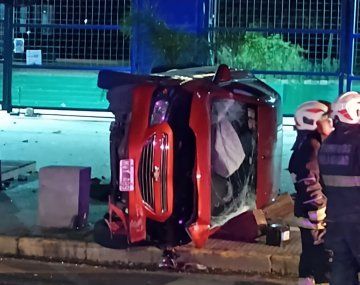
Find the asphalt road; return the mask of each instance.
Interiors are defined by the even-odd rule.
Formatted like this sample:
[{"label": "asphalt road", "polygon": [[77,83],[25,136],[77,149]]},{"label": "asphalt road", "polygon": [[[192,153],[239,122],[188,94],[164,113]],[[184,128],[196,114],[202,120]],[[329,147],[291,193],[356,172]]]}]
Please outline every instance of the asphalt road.
[{"label": "asphalt road", "polygon": [[213,285],[217,284],[226,285],[278,285],[282,284],[291,285],[296,284],[296,280],[282,279],[265,279],[259,276],[254,276],[248,277],[236,275],[185,274],[186,273],[164,272],[152,272],[131,270],[122,270],[80,265],[69,264],[49,263],[25,260],[7,259],[0,259],[0,284],[13,285],[81,285],[115,285],[119,284],[130,285],[189,285],[193,284],[200,285]]}]

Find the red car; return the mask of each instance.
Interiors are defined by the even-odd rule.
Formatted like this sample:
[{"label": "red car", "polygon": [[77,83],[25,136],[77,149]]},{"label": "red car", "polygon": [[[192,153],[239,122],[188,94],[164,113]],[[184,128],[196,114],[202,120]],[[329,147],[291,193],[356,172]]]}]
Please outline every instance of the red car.
[{"label": "red car", "polygon": [[100,71],[98,86],[109,91],[107,97],[110,103],[110,109],[115,115],[116,120],[112,125],[110,138],[113,194],[110,196],[108,213],[103,220],[98,222],[95,227],[95,240],[104,246],[119,247],[142,243],[169,246],[174,246],[193,242],[196,247],[203,247],[208,238],[231,219],[255,208],[261,208],[267,204],[277,195],[279,187],[282,140],[282,116],[280,110],[280,97],[274,90],[248,72],[231,70],[222,64],[216,71],[212,68],[203,68],[180,70],[152,76],[142,76],[106,71]]}]

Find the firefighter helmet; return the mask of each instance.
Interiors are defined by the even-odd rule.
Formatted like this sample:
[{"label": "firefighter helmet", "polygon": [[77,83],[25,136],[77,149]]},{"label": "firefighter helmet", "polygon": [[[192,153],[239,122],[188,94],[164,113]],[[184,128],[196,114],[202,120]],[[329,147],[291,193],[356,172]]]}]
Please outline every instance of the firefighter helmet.
[{"label": "firefighter helmet", "polygon": [[338,98],[332,105],[332,117],[335,119],[339,120],[341,122],[349,124],[360,124],[360,94],[357,92],[351,91],[345,93]]},{"label": "firefighter helmet", "polygon": [[324,115],[330,111],[329,105],[330,107],[330,105],[323,101],[309,101],[300,105],[297,109],[295,113],[294,120],[295,118],[296,128],[298,130],[316,130],[317,127],[317,123]]}]

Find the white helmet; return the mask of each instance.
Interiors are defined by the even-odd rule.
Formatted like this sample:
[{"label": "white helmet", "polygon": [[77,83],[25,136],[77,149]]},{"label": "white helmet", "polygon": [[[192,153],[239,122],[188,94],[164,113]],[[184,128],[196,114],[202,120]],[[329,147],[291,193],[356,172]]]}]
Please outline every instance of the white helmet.
[{"label": "white helmet", "polygon": [[338,98],[332,105],[332,118],[338,118],[338,120],[344,123],[351,124],[360,124],[360,94],[356,92],[352,91],[345,93]]},{"label": "white helmet", "polygon": [[298,130],[316,130],[317,126],[316,122],[321,119],[323,115],[329,112],[329,106],[319,101],[309,101],[300,105],[297,109],[295,113],[294,120],[295,118],[296,128]]}]

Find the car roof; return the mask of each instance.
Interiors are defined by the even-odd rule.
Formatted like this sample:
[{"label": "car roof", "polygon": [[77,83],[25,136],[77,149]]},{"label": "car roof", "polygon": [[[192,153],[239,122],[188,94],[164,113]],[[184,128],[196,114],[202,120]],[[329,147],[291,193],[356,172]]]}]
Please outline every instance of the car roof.
[{"label": "car roof", "polygon": [[[179,69],[174,69],[164,72],[145,75],[132,74],[107,70],[103,70],[99,72],[98,85],[101,88],[110,90],[111,89],[118,86],[133,85],[137,85],[149,82],[154,82],[164,86],[175,86],[188,81],[199,80],[204,80],[208,82],[212,82],[215,75],[220,68],[216,66],[203,66],[201,67]],[[280,97],[278,93],[268,85],[254,76],[251,72],[244,70],[229,69],[225,66],[228,71],[228,80],[219,82],[217,84],[220,88],[224,88],[236,94],[236,93],[240,94],[242,90],[249,93],[253,96],[269,103],[274,103],[280,99]]]}]

